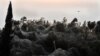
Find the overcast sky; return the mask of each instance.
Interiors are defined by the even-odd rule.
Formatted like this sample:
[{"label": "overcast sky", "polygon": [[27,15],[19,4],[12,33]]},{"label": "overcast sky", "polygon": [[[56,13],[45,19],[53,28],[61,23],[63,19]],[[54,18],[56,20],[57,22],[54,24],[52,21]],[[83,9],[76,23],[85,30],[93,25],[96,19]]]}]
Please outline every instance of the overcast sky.
[{"label": "overcast sky", "polygon": [[[0,27],[1,29],[4,25],[6,14],[9,2],[10,1],[12,1],[13,9],[14,19],[18,20],[22,17],[25,16],[29,19],[40,19],[40,17],[45,17],[45,19],[51,21],[55,19],[58,20],[62,20],[63,17],[66,17],[67,18],[69,22],[75,17],[77,17],[81,23],[82,22],[85,20],[89,21],[88,20],[94,21],[95,19],[95,21],[99,20],[100,16],[100,0],[0,0]],[[76,12],[79,11],[81,12]]]}]

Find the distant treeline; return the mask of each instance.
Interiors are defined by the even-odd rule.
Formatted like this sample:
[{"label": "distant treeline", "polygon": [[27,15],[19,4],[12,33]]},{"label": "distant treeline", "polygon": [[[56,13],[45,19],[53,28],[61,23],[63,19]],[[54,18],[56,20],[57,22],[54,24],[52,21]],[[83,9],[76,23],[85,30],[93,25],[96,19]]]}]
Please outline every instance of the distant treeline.
[{"label": "distant treeline", "polygon": [[0,56],[100,56],[100,21],[94,22],[96,21],[90,22],[92,21],[84,21],[84,23],[83,24],[79,23],[77,18],[75,18],[69,23],[67,23],[67,20],[65,16],[61,22],[54,20],[53,24],[51,24],[48,20],[44,20],[43,16],[40,20],[28,20],[25,16],[21,18],[21,19],[17,21],[18,20],[13,20],[12,6],[11,1],[8,8],[8,10],[5,22],[5,27],[1,30],[0,31]]}]

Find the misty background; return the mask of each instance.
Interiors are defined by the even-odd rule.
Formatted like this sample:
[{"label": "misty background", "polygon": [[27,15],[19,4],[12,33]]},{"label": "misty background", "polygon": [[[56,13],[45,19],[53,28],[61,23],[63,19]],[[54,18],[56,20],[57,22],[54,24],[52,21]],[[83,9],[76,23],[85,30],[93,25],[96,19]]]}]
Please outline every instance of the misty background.
[{"label": "misty background", "polygon": [[[100,1],[98,0],[0,0],[0,28],[2,28],[4,26],[6,15],[9,2],[10,1],[12,1],[13,11],[13,19],[18,20],[20,20],[21,17],[25,16],[29,19],[40,19],[41,17],[45,17],[46,20],[53,21],[54,19],[59,21],[63,19],[63,17],[66,17],[68,20],[69,23],[73,18],[77,17],[80,22],[83,22],[85,20],[90,21],[88,20],[95,21],[99,20],[100,16]],[[81,12],[78,12],[79,11]]]}]

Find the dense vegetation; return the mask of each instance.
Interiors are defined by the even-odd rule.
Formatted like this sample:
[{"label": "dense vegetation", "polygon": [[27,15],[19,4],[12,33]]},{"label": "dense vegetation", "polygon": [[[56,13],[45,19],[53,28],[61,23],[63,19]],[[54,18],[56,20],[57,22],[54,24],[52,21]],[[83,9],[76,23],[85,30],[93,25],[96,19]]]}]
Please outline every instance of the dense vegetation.
[{"label": "dense vegetation", "polygon": [[84,23],[82,25],[79,23],[77,18],[75,18],[69,23],[67,23],[67,19],[64,17],[62,22],[61,22],[54,20],[53,24],[52,24],[48,21],[47,21],[42,18],[39,20],[27,20],[27,18],[25,16],[20,19],[22,20],[16,21],[17,20],[12,20],[13,15],[12,14],[12,10],[11,3],[10,3],[7,14],[5,27],[1,30],[0,31],[0,56],[100,56],[100,25],[100,21],[95,22],[87,21],[88,22],[84,21]]}]

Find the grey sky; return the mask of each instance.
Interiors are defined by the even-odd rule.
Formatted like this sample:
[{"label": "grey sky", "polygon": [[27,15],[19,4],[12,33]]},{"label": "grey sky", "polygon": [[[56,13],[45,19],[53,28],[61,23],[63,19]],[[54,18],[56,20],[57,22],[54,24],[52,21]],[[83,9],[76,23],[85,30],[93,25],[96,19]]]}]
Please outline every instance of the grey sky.
[{"label": "grey sky", "polygon": [[[88,20],[94,21],[95,19],[95,21],[99,20],[100,16],[99,17],[100,13],[100,1],[98,0],[11,0],[13,5],[13,7],[14,19],[18,20],[22,17],[25,16],[30,19],[40,19],[40,17],[45,17],[45,19],[51,21],[55,19],[58,20],[62,20],[63,16],[64,17],[68,18],[69,23],[74,17],[77,17],[81,23],[82,22],[85,20],[89,21]],[[0,28],[2,28],[4,26],[5,18],[9,2],[9,0],[0,0]],[[79,9],[80,13],[77,12]]]}]

